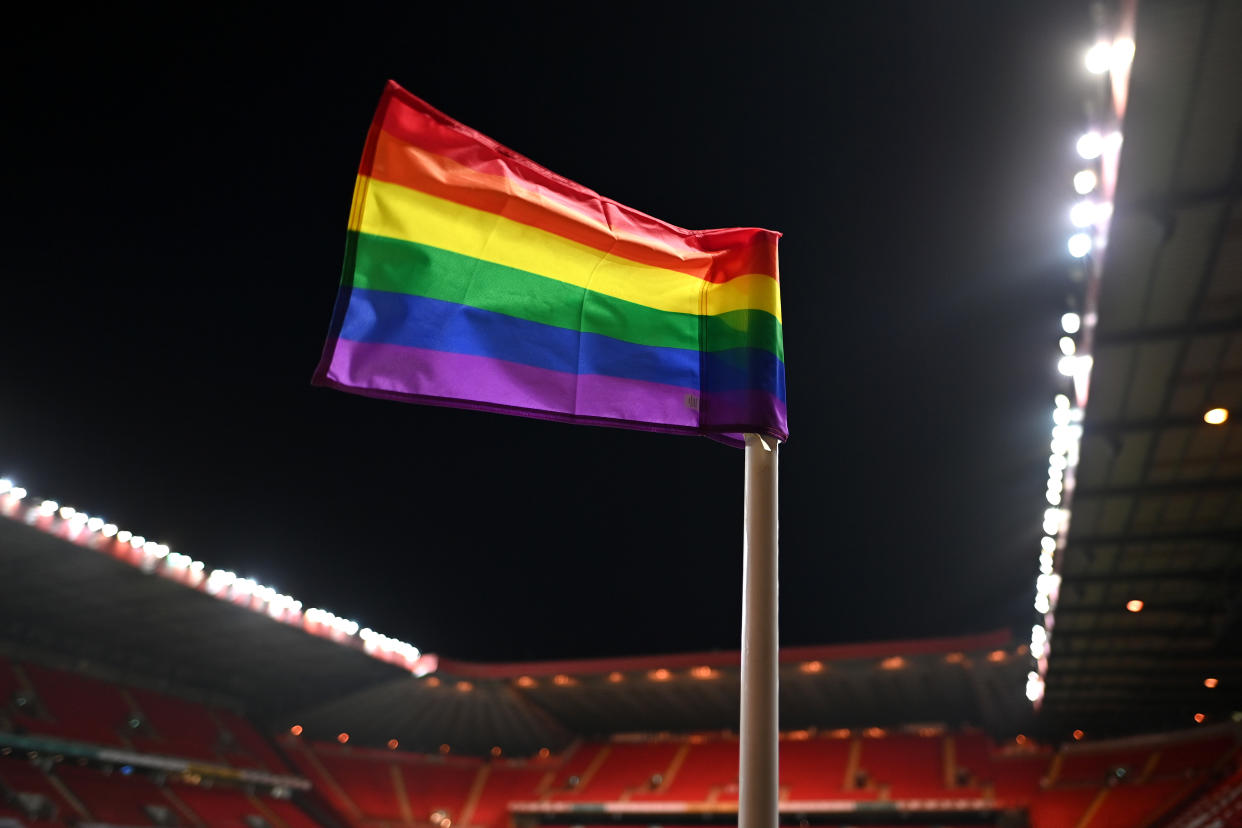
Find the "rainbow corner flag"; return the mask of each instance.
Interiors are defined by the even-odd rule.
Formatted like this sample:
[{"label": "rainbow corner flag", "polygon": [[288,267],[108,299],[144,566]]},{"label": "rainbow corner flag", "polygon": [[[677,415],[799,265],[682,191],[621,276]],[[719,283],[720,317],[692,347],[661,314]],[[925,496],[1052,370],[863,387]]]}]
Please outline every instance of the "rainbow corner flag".
[{"label": "rainbow corner flag", "polygon": [[340,293],[314,383],[375,397],[579,423],[704,435],[738,446],[745,431],[788,439],[776,232],[751,228],[692,231],[679,228],[617,203],[549,171],[445,115],[390,81],[384,91],[367,138],[353,197]]}]

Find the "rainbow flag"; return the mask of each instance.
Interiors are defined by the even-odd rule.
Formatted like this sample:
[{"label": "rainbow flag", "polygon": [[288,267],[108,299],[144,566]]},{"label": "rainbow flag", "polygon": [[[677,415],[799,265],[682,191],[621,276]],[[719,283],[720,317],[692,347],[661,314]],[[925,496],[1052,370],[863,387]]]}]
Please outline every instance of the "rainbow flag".
[{"label": "rainbow flag", "polygon": [[341,287],[315,384],[381,398],[490,411],[569,422],[705,435],[737,445],[746,431],[787,439],[784,364],[775,231],[749,228],[684,230],[607,199],[526,159],[445,115],[390,81],[383,94],[367,138],[352,203]]}]

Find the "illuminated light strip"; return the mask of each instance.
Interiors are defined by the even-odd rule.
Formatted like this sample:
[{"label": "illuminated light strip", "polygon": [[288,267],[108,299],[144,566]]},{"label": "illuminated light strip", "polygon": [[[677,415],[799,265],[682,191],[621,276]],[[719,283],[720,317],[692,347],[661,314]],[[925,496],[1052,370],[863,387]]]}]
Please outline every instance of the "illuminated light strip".
[{"label": "illuminated light strip", "polygon": [[436,671],[438,660],[435,655],[423,653],[411,644],[360,627],[357,623],[316,607],[303,610],[302,602],[248,578],[240,578],[232,571],[207,568],[204,563],[109,522],[53,500],[27,501],[28,492],[8,478],[0,478],[0,515],[81,547],[94,550],[137,568],[216,598],[267,616],[278,622],[297,627],[308,633],[364,652],[375,659],[398,666],[420,676]]},{"label": "illuminated light strip", "polygon": [[1120,126],[1125,114],[1128,81],[1135,50],[1133,38],[1134,8],[1130,5],[1112,37],[1100,36],[1086,57],[1086,69],[1095,74],[1108,73],[1111,110],[1110,123],[1093,126],[1076,143],[1077,154],[1089,164],[1074,175],[1072,185],[1080,199],[1070,209],[1068,220],[1078,230],[1068,241],[1068,253],[1087,262],[1089,274],[1082,313],[1068,312],[1061,317],[1062,336],[1058,341],[1058,371],[1072,381],[1074,400],[1063,394],[1056,395],[1051,436],[1048,479],[1034,608],[1043,618],[1043,623],[1032,626],[1030,653],[1037,667],[1027,675],[1026,697],[1038,707],[1043,698],[1060,584],[1060,554],[1065,547],[1071,514],[1070,509],[1075,482],[1093,362],[1092,349],[1103,260],[1109,234],[1123,137]]}]

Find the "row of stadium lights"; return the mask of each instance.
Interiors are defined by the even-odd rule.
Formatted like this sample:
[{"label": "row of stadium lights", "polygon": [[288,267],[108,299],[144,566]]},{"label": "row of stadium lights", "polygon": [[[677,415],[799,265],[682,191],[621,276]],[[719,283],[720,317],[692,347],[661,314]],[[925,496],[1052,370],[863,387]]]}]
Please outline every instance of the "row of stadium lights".
[{"label": "row of stadium lights", "polygon": [[[229,570],[214,569],[207,573],[205,563],[170,550],[168,546],[54,500],[42,500],[37,506],[24,508],[24,521],[54,533],[58,528],[65,539],[97,549],[100,538],[123,551],[126,546],[133,552],[123,558],[148,573],[156,573],[219,599],[265,614],[278,621],[300,627],[309,633],[342,643],[359,642],[364,652],[380,660],[406,667],[417,675],[423,675],[430,669],[421,652],[412,645],[361,626],[356,622],[317,608],[302,609],[302,602],[248,578],[241,578]],[[0,478],[0,514],[13,517],[28,496],[28,491],[7,478]],[[53,523],[59,517],[60,524]]]},{"label": "row of stadium lights", "polygon": [[[1049,617],[1056,604],[1061,580],[1055,564],[1057,552],[1064,548],[1064,537],[1070,514],[1068,507],[1083,431],[1083,408],[1072,403],[1067,394],[1059,393],[1054,400],[1046,499],[1034,607],[1041,616]],[[1067,241],[1068,254],[1081,260],[1105,245],[1114,205],[1092,197],[1101,184],[1101,159],[1107,155],[1115,160],[1123,139],[1120,131],[1091,129],[1077,140],[1075,147],[1080,159],[1092,163],[1072,176],[1073,189],[1080,198],[1069,210],[1069,222],[1076,230]],[[1078,397],[1083,398],[1093,365],[1092,355],[1080,351],[1077,334],[1096,323],[1093,313],[1084,317],[1075,311],[1062,314],[1057,371],[1072,381]],[[1088,50],[1084,60],[1087,70],[1094,75],[1128,73],[1136,48],[1131,38],[1122,37],[1098,42]],[[1028,673],[1026,697],[1035,704],[1042,699],[1045,688],[1043,674],[1049,649],[1048,627],[1038,623],[1031,628],[1030,653],[1041,667]]]},{"label": "row of stadium lights", "polygon": [[[1070,514],[1068,503],[1073,487],[1073,474],[1078,464],[1084,412],[1065,394],[1057,394],[1054,400],[1052,436],[1045,510],[1034,609],[1047,618],[1056,607],[1061,579],[1055,568],[1055,555],[1064,548]],[[1124,137],[1118,129],[1105,132],[1093,128],[1078,139],[1075,148],[1080,158],[1095,165],[1080,170],[1071,179],[1076,194],[1082,198],[1069,209],[1069,221],[1077,231],[1067,241],[1068,254],[1080,260],[1105,246],[1114,204],[1091,198],[1101,183],[1100,164],[1106,154],[1116,161]],[[1097,321],[1093,312],[1084,316],[1072,311],[1061,315],[1062,335],[1058,342],[1060,356],[1057,365],[1058,373],[1072,380],[1077,398],[1084,399],[1093,365],[1092,355],[1080,352],[1075,336],[1086,326],[1093,327]],[[1129,37],[1119,37],[1111,41],[1099,41],[1087,51],[1084,62],[1090,74],[1127,75],[1135,55],[1135,42]],[[1029,671],[1025,695],[1035,704],[1043,698],[1045,687],[1043,676],[1050,645],[1047,625],[1033,625],[1029,652],[1040,664],[1039,671]],[[1229,419],[1228,409],[1216,407],[1204,412],[1204,423],[1221,426]],[[1128,601],[1125,608],[1132,613],[1142,612],[1144,601],[1136,598]],[[1212,690],[1220,684],[1217,677],[1205,677],[1203,686]],[[1197,724],[1206,720],[1204,713],[1196,713],[1193,718]],[[1084,737],[1081,729],[1073,731],[1075,741]]]},{"label": "row of stadium lights", "polygon": [[[721,677],[721,672],[707,665],[690,667],[686,675],[697,680],[713,680]],[[878,669],[888,671],[902,670],[910,663],[900,655],[881,659],[876,665]],[[799,662],[797,668],[801,673],[813,675],[825,672],[829,668],[821,659]],[[645,672],[646,679],[656,682],[668,682],[678,677],[674,672],[664,667]],[[559,673],[551,676],[551,684],[557,687],[579,686],[581,680],[568,674]],[[944,662],[966,666],[971,664],[970,658],[963,652],[950,652],[943,656]],[[523,674],[514,679],[514,684],[523,689],[537,688],[541,682],[533,676]],[[794,741],[809,740],[818,731],[796,730],[782,734],[782,738]],[[988,662],[997,663],[1007,660],[1011,654],[1001,648],[987,652],[985,657]],[[462,679],[450,685],[458,692],[469,693],[475,689],[474,682]],[[627,681],[627,674],[613,670],[604,676],[607,683],[618,684]],[[829,738],[848,738],[853,734],[853,730],[842,728],[821,733]],[[445,681],[438,676],[428,676],[422,682],[426,687],[437,688],[445,686]],[[868,738],[881,738],[888,734],[883,728],[873,727],[861,731]],[[304,726],[296,724],[289,728],[290,735],[300,738],[304,733]],[[348,732],[339,732],[335,738],[342,745],[349,743],[351,737]],[[386,745],[389,750],[399,749],[399,739],[388,739]],[[927,736],[936,735],[939,730],[923,728],[918,731],[919,735]],[[501,746],[495,746],[489,752],[497,759],[502,755]],[[536,755],[541,759],[549,757],[548,748],[542,748]],[[442,754],[450,753],[449,744],[442,744],[439,749]],[[1023,648],[1018,648],[1017,655],[1023,654]],[[1019,745],[1025,741],[1025,737],[1020,737]]]},{"label": "row of stadium lights", "polygon": [[[890,735],[890,730],[879,727],[870,727],[859,730],[848,728],[840,728],[828,730],[804,729],[780,732],[781,741],[808,741],[818,738],[837,740],[849,739],[857,735],[872,739],[884,738]],[[928,738],[944,735],[944,728],[923,726],[910,731],[921,737]],[[691,734],[683,738],[691,744],[701,744],[709,738],[701,734]],[[351,735],[343,730],[334,737],[340,745],[347,745],[351,740]],[[295,724],[289,728],[289,733],[296,738],[304,735],[305,729],[301,724]],[[544,747],[537,751],[535,758],[546,761],[551,755],[550,748]],[[489,751],[490,756],[497,759],[502,757],[503,753],[501,746],[495,745]],[[386,742],[387,749],[394,751],[400,747],[399,739],[393,738]],[[445,743],[439,746],[438,752],[443,755],[451,753],[451,744]],[[1026,744],[1027,738],[1020,733],[1015,740],[1019,745]],[[1076,731],[1075,739],[1082,738],[1082,731]],[[666,732],[658,735],[665,738],[673,734]]]},{"label": "row of stadium lights", "polygon": [[[701,681],[714,680],[721,676],[721,672],[707,665],[693,666],[686,673],[690,678]],[[900,656],[892,656],[876,662],[878,669],[888,671],[899,670],[908,666],[907,660]],[[646,679],[656,682],[668,682],[678,677],[674,672],[665,668],[658,668],[645,672]],[[818,659],[798,663],[798,671],[808,674],[819,674],[828,669],[824,662]],[[551,676],[551,684],[558,687],[576,686],[580,683],[578,678],[562,673]],[[539,687],[539,680],[529,675],[521,675],[514,680],[515,685],[523,689],[533,689]],[[943,657],[947,663],[970,664],[969,660],[964,653],[954,652]],[[994,663],[1006,660],[1010,655],[1004,650],[998,649],[987,653],[986,660]],[[613,671],[604,676],[607,683],[618,684],[627,680],[627,675],[620,671]],[[475,685],[467,680],[459,680],[452,686],[460,692],[471,692]],[[443,686],[443,680],[437,676],[429,676],[422,681],[425,686],[436,688]]]}]

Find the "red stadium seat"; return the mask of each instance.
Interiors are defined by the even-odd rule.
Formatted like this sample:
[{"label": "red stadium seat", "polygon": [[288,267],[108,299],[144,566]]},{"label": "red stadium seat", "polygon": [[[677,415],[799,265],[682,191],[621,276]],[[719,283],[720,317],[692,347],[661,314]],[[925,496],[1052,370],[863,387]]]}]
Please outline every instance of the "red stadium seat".
[{"label": "red stadium seat", "polygon": [[942,798],[949,795],[945,787],[943,761],[944,742],[942,736],[918,736],[897,734],[862,740],[860,766],[875,784],[888,787],[890,799],[931,798]]},{"label": "red stadium seat", "polygon": [[81,675],[27,663],[23,668],[30,680],[41,704],[53,720],[27,720],[27,727],[33,731],[68,739],[115,746],[127,746],[126,740],[122,735],[133,712],[115,685]]},{"label": "red stadium seat", "polygon": [[413,819],[417,821],[430,821],[431,813],[442,812],[455,823],[461,820],[472,786],[482,765],[478,760],[455,760],[447,763],[439,757],[420,758],[405,754],[391,764],[398,776]]},{"label": "red stadium seat", "polygon": [[135,736],[132,740],[138,749],[162,754],[204,759],[214,762],[223,761],[216,748],[220,741],[220,731],[207,708],[194,702],[165,695],[139,688],[130,688],[128,692],[154,733],[153,738]]},{"label": "red stadium seat", "polygon": [[0,783],[10,791],[43,795],[57,811],[60,819],[89,818],[87,814],[80,804],[67,798],[60,787],[47,776],[42,770],[21,759],[7,759],[0,762]]},{"label": "red stadium seat", "polygon": [[142,806],[151,804],[162,805],[167,804],[156,785],[149,778],[136,774],[124,775],[119,772],[105,774],[96,769],[61,764],[55,771],[56,775],[87,809],[95,821],[123,825],[150,825],[154,822]]},{"label": "red stadium seat", "polygon": [[536,799],[540,785],[552,771],[542,767],[527,767],[520,765],[497,764],[492,765],[472,814],[467,814],[469,824],[483,826],[487,828],[502,828],[508,824],[508,803],[515,801],[531,801]]},{"label": "red stadium seat", "polygon": [[[861,792],[845,789],[845,779],[851,747],[851,739],[814,739],[805,741],[788,741],[780,743],[780,784],[787,792],[787,799],[796,800],[851,799]],[[735,751],[734,779],[737,772]]]}]

